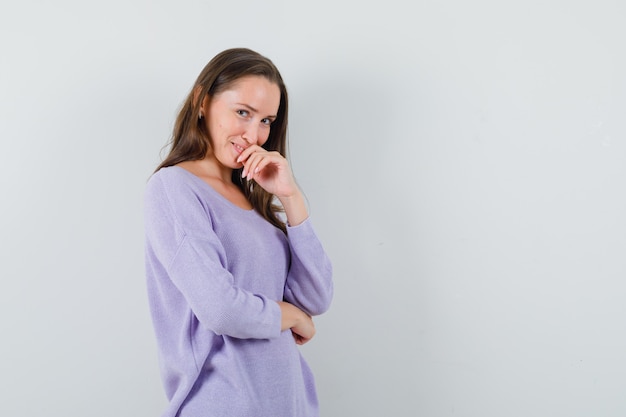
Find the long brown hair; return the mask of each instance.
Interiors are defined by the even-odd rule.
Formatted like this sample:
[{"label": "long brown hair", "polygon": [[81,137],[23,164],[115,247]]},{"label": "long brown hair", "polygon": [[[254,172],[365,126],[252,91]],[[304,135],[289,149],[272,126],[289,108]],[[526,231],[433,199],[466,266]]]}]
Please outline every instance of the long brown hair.
[{"label": "long brown hair", "polygon": [[[262,76],[278,86],[281,94],[279,107],[276,119],[272,122],[269,137],[262,147],[269,151],[277,151],[286,158],[287,136],[288,100],[287,91],[280,73],[272,61],[256,52],[246,48],[232,48],[224,51],[215,56],[203,69],[196,80],[177,117],[170,143],[171,148],[168,155],[154,172],[164,167],[172,166],[184,161],[204,159],[211,150],[210,138],[203,121],[198,118],[203,98],[207,95],[211,97],[229,88],[240,78],[251,75]],[[274,202],[274,196],[263,189],[254,182],[241,178],[241,169],[233,169],[232,180],[243,192],[255,210],[271,223],[286,233],[286,226],[277,214],[283,209]]]}]

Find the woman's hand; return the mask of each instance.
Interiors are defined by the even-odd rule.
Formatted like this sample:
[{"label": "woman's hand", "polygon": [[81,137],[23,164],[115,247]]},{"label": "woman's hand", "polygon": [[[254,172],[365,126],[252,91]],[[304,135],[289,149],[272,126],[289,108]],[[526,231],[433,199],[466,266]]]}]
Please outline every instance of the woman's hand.
[{"label": "woman's hand", "polygon": [[295,342],[299,345],[303,345],[312,339],[316,332],[315,326],[311,317],[295,306],[289,303],[282,301],[278,303],[281,309],[281,330],[291,329]]},{"label": "woman's hand", "polygon": [[257,145],[251,145],[242,152],[236,161],[244,164],[242,175],[249,180],[253,180],[266,191],[278,197],[285,211],[289,225],[294,226],[298,225],[308,218],[308,212],[304,198],[294,179],[291,169],[287,161],[279,152],[273,151],[268,151]]},{"label": "woman's hand", "polygon": [[253,180],[266,191],[275,195],[279,198],[288,198],[293,196],[299,192],[298,188],[287,160],[277,151],[268,151],[257,145],[251,145],[243,151],[237,159],[237,162],[243,163],[242,177]]}]

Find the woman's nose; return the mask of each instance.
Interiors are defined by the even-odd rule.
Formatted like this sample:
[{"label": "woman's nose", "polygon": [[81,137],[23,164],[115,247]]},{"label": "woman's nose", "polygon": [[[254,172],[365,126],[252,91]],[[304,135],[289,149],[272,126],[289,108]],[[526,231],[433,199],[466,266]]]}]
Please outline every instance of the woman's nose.
[{"label": "woman's nose", "polygon": [[253,145],[257,144],[258,140],[258,127],[252,125],[254,125],[255,124],[251,124],[251,125],[247,127],[242,136],[243,139],[250,144]]}]

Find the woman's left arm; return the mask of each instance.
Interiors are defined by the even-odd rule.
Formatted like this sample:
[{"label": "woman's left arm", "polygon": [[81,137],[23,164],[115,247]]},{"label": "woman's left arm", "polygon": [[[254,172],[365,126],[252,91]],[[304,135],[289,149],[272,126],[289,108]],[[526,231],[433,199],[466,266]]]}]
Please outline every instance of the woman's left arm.
[{"label": "woman's left arm", "polygon": [[278,197],[285,211],[288,223],[288,237],[291,254],[291,263],[284,291],[285,300],[295,305],[312,316],[321,314],[328,310],[333,295],[332,272],[332,265],[319,240],[316,235],[309,219],[304,197],[298,188],[296,193],[289,197]]},{"label": "woman's left arm", "polygon": [[250,180],[254,180],[263,188],[277,197],[283,206],[287,219],[288,238],[291,254],[291,263],[284,291],[284,300],[294,305],[312,316],[321,314],[328,310],[333,294],[332,271],[331,263],[315,233],[308,217],[308,212],[303,195],[296,183],[287,160],[277,152],[269,152],[257,145],[253,145],[243,151],[238,160],[244,164],[242,175]]}]

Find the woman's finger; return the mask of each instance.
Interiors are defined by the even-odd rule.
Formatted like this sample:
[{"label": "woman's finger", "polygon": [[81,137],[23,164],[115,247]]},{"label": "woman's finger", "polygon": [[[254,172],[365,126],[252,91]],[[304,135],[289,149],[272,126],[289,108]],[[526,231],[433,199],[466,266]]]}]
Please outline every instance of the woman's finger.
[{"label": "woman's finger", "polygon": [[245,176],[249,179],[253,179],[254,175],[257,171],[256,170],[259,163],[265,156],[262,152],[258,152],[250,155],[248,159],[244,162],[245,168]]},{"label": "woman's finger", "polygon": [[259,152],[251,155],[245,163],[246,173],[249,179],[254,179],[255,176],[270,164],[274,164],[278,166],[282,164],[286,161],[279,153],[275,152]]},{"label": "woman's finger", "polygon": [[249,172],[248,165],[248,161],[252,155],[261,152],[268,152],[261,147],[257,145],[251,145],[242,151],[240,155],[237,157],[236,162],[244,164],[242,175],[243,176]]},{"label": "woman's finger", "polygon": [[254,168],[251,168],[251,173],[253,177],[257,175],[258,174],[269,165],[272,164],[278,164],[278,161],[274,160],[271,156],[267,155],[264,155],[264,156],[254,161]]}]

